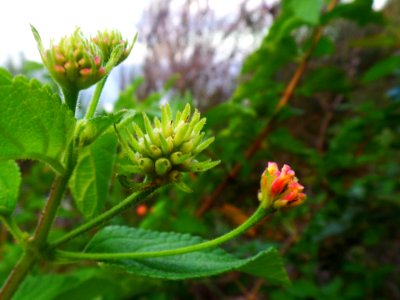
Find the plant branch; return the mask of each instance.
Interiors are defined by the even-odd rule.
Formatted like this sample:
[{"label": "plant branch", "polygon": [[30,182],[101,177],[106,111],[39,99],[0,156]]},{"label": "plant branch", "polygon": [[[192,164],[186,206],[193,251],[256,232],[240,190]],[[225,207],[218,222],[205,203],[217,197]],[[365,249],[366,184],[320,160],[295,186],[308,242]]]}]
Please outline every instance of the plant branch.
[{"label": "plant branch", "polygon": [[65,243],[79,235],[86,232],[99,225],[107,221],[116,215],[120,213],[130,207],[134,202],[139,203],[159,191],[161,187],[152,185],[146,189],[136,193],[132,194],[126,198],[118,204],[107,211],[98,216],[86,223],[78,227],[50,244],[50,248],[55,248]]},{"label": "plant branch", "polygon": [[36,259],[36,257],[30,253],[24,253],[21,258],[15,266],[0,291],[0,300],[10,300],[19,286],[34,264]]},{"label": "plant branch", "polygon": [[215,239],[193,245],[180,248],[158,251],[139,252],[121,253],[81,253],[56,250],[56,258],[68,259],[97,260],[109,260],[132,259],[139,259],[157,257],[177,255],[198,251],[217,246],[229,240],[234,238],[243,233],[263,219],[266,215],[275,211],[275,209],[266,209],[260,205],[258,209],[254,212],[252,216],[239,226],[226,234]]},{"label": "plant branch", "polygon": [[39,221],[34,234],[33,239],[33,243],[37,245],[41,245],[45,243],[49,233],[58,209],[69,180],[71,172],[67,172],[66,174],[62,175],[57,175],[53,183],[48,200],[40,216]]},{"label": "plant branch", "polygon": [[[272,124],[280,110],[285,106],[292,97],[297,87],[302,76],[305,72],[308,63],[314,50],[321,38],[324,27],[320,26],[315,29],[312,40],[311,46],[303,56],[300,63],[293,74],[282,95],[275,108],[274,114],[272,116],[267,122],[262,130],[256,137],[252,144],[245,150],[245,158],[249,159],[261,148],[262,142],[268,135],[272,128]],[[231,171],[227,174],[223,180],[214,190],[211,195],[206,197],[202,200],[199,208],[197,209],[196,214],[199,217],[203,215],[213,204],[232,179],[238,175],[242,167],[242,164],[238,163],[233,166]],[[327,11],[331,11],[337,4],[338,0],[332,0],[327,7]]]},{"label": "plant branch", "polygon": [[[49,232],[68,182],[70,171],[63,175],[57,175],[53,183],[49,197],[49,198],[41,215],[33,237],[30,242],[35,249],[40,252],[45,246]],[[11,298],[17,289],[38,259],[36,254],[31,251],[26,251],[23,255],[20,260],[15,266],[7,279],[0,292],[0,299],[5,300],[11,299]]]},{"label": "plant branch", "polygon": [[20,260],[14,267],[3,286],[0,292],[0,300],[10,300],[32,267],[38,260],[38,256],[45,253],[47,240],[49,233],[67,185],[74,166],[74,160],[73,147],[71,144],[67,152],[67,169],[65,173],[61,175],[56,175],[52,185],[48,199],[37,224],[34,235],[25,245],[25,251]]}]

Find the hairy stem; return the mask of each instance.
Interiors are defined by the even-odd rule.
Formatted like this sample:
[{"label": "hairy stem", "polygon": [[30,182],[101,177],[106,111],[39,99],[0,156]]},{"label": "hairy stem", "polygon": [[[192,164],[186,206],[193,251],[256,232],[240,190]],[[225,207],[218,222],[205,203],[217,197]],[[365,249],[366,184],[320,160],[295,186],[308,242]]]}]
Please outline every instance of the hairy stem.
[{"label": "hairy stem", "polygon": [[21,283],[29,272],[31,268],[35,263],[36,257],[30,253],[24,253],[21,258],[15,266],[4,284],[2,289],[0,291],[0,300],[10,300]]},{"label": "hairy stem", "polygon": [[[49,232],[58,208],[66,187],[69,177],[68,175],[57,175],[53,183],[49,197],[49,198],[43,211],[40,218],[33,237],[29,243],[39,252],[45,248],[47,237]],[[11,299],[11,298],[29,272],[31,268],[37,261],[36,253],[32,253],[31,251],[26,251],[13,269],[5,283],[0,291],[0,299],[5,300]]]},{"label": "hairy stem", "polygon": [[123,253],[80,253],[64,251],[60,250],[56,251],[56,258],[67,259],[96,260],[108,260],[131,259],[139,259],[155,257],[168,256],[183,254],[198,251],[217,246],[236,237],[249,229],[263,219],[266,215],[275,211],[274,209],[268,210],[260,206],[246,222],[224,235],[214,239],[201,243],[180,248],[158,251],[141,252]]},{"label": "hairy stem", "polygon": [[105,222],[128,208],[134,203],[138,203],[141,202],[158,191],[161,187],[156,186],[152,186],[144,190],[133,194],[132,194],[126,198],[118,204],[107,211],[99,215],[88,222],[82,225],[71,231],[62,237],[50,244],[50,247],[53,248],[57,247],[65,243],[79,235],[86,232],[95,227]]},{"label": "hairy stem", "polygon": [[69,180],[70,174],[66,176],[57,176],[54,181],[50,193],[49,198],[43,211],[41,215],[37,226],[34,234],[33,241],[36,245],[41,245],[45,243],[50,230],[54,220],[56,214]]}]

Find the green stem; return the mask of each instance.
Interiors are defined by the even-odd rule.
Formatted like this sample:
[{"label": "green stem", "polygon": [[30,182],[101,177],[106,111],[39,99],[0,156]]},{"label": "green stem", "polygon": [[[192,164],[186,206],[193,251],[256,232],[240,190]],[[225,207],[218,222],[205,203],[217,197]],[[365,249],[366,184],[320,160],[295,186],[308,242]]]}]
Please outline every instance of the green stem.
[{"label": "green stem", "polygon": [[89,107],[85,116],[85,120],[86,118],[87,120],[93,117],[97,107],[100,97],[101,94],[105,84],[108,77],[109,76],[105,76],[96,86],[96,88],[91,101]]},{"label": "green stem", "polygon": [[152,186],[142,191],[132,194],[126,198],[118,204],[107,211],[98,216],[86,223],[78,227],[50,244],[50,247],[53,248],[57,247],[65,243],[79,235],[86,232],[102,223],[103,223],[130,207],[134,202],[140,202],[144,200],[158,191],[162,187]]},{"label": "green stem", "polygon": [[[69,175],[57,175],[53,183],[49,198],[38,222],[33,239],[29,242],[33,247],[29,249],[35,249],[39,253],[42,251],[46,244],[46,240],[64,192],[69,178]],[[24,279],[38,259],[36,253],[31,251],[26,251],[23,255],[20,260],[15,266],[3,286],[0,292],[0,299],[5,300],[10,300]]]},{"label": "green stem", "polygon": [[275,211],[274,209],[268,210],[260,206],[246,222],[224,235],[212,240],[197,244],[180,248],[158,251],[141,252],[123,253],[80,253],[57,250],[56,253],[56,257],[64,259],[100,260],[108,260],[131,259],[139,259],[175,255],[198,251],[217,246],[231,239],[232,239],[246,231],[265,217],[266,215]]},{"label": "green stem", "polygon": [[70,108],[74,115],[75,115],[76,107],[78,99],[79,94],[79,90],[76,90],[72,88],[62,88],[62,90],[64,97],[65,102],[69,108]]},{"label": "green stem", "polygon": [[24,253],[21,258],[15,266],[0,291],[0,299],[5,300],[10,300],[19,286],[20,284],[29,272],[31,268],[35,263],[36,257],[30,253]]},{"label": "green stem", "polygon": [[34,244],[39,245],[45,244],[59,206],[63,197],[65,191],[71,174],[71,172],[67,172],[66,174],[62,175],[57,175],[53,183],[48,200],[42,213],[39,219],[39,221],[34,234],[33,241]]},{"label": "green stem", "polygon": [[25,251],[20,260],[14,267],[0,291],[0,300],[10,300],[32,267],[39,259],[39,255],[43,254],[46,250],[48,235],[64,193],[75,162],[72,144],[67,151],[67,169],[65,173],[61,175],[56,175],[52,185],[48,200],[39,219],[34,235],[25,245]]},{"label": "green stem", "polygon": [[4,223],[5,226],[12,235],[16,241],[21,245],[24,239],[24,234],[20,229],[12,216],[0,216],[0,220]]}]

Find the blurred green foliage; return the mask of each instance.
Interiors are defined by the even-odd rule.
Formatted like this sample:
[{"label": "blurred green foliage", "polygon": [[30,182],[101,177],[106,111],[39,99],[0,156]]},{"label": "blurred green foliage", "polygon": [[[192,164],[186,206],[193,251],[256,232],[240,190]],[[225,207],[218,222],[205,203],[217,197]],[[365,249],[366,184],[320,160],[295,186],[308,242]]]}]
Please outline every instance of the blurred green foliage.
[{"label": "blurred green foliage", "polygon": [[[248,215],[258,204],[256,198],[260,175],[268,160],[290,164],[304,185],[309,201],[294,210],[277,214],[252,232],[226,246],[232,252],[246,257],[270,244],[278,247],[284,255],[286,266],[293,283],[289,288],[276,287],[246,275],[231,274],[205,279],[181,282],[145,280],[123,275],[117,270],[88,269],[79,271],[60,265],[57,276],[42,278],[40,282],[57,286],[67,280],[75,282],[70,290],[56,289],[57,293],[40,299],[143,299],[235,299],[240,295],[252,299],[400,299],[400,231],[399,227],[400,203],[400,68],[398,15],[390,13],[399,9],[396,1],[391,2],[383,14],[372,10],[372,1],[360,0],[338,5],[330,12],[320,14],[327,2],[320,0],[287,0],[281,4],[279,14],[258,49],[248,57],[243,64],[241,78],[232,98],[203,112],[207,118],[206,130],[216,135],[216,141],[206,155],[223,161],[221,166],[204,174],[186,179],[194,192],[188,195],[176,190],[165,192],[144,206],[144,214],[134,208],[111,222],[166,231],[179,231],[211,237],[221,234],[239,223],[241,214]],[[52,177],[49,169],[40,164],[25,161],[20,163],[23,176],[20,207],[15,216],[24,229],[31,229],[42,206]],[[169,101],[174,109],[182,108],[186,102],[196,103],[190,96],[178,97],[171,93],[169,86],[145,99],[137,100],[135,93],[142,80],[138,79],[120,94],[114,110],[130,108],[156,115],[160,101]],[[305,71],[288,104],[277,112],[275,108],[294,72],[312,43],[316,27],[324,25],[323,36],[318,42]],[[18,258],[19,249],[7,242],[12,240],[2,228],[0,234],[0,283]],[[67,203],[62,208],[57,227],[61,233],[81,221],[73,212],[78,209]],[[225,178],[228,182],[221,195],[200,218],[196,211]],[[106,207],[118,202],[122,194],[130,193],[114,177]],[[243,154],[266,126],[269,126],[268,136],[262,140],[260,150],[249,158]],[[233,178],[228,173],[239,162],[242,167],[238,175]],[[71,244],[78,247],[82,241],[78,239]],[[36,283],[28,280],[22,288]]]}]

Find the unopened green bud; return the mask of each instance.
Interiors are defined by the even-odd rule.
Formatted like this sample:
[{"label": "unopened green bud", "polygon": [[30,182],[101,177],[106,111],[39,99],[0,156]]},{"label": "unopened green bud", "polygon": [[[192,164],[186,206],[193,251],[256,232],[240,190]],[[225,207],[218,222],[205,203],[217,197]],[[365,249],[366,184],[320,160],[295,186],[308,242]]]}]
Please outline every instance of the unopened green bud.
[{"label": "unopened green bud", "polygon": [[174,147],[174,142],[172,137],[170,136],[166,139],[168,146],[168,153],[171,153],[173,151]]},{"label": "unopened green bud", "polygon": [[160,158],[156,160],[155,165],[155,170],[158,176],[164,176],[167,172],[171,170],[172,167],[170,162],[168,159],[164,158]]},{"label": "unopened green bud", "polygon": [[162,156],[162,152],[161,149],[154,145],[150,145],[150,152],[151,150],[150,156],[153,158],[158,158]]},{"label": "unopened green bud", "polygon": [[183,109],[182,113],[180,117],[180,121],[179,119],[178,122],[182,121],[186,123],[188,122],[190,115],[190,110],[191,112],[190,105],[188,104],[186,104],[184,110]]},{"label": "unopened green bud", "polygon": [[115,65],[119,64],[128,57],[132,49],[134,42],[129,46],[127,40],[124,40],[120,32],[115,30],[111,31],[105,31],[101,32],[99,31],[96,36],[91,39],[101,50],[104,56],[106,63],[110,59],[112,54],[116,47],[121,47],[122,51]]},{"label": "unopened green bud", "polygon": [[[205,149],[213,142],[214,138],[210,138],[203,141],[205,133],[201,131],[205,123],[205,118],[201,119],[200,113],[196,110],[191,118],[190,108],[187,104],[182,112],[178,111],[173,119],[170,107],[167,103],[165,106],[161,108],[162,114],[161,119],[155,118],[151,121],[146,114],[143,114],[144,131],[135,124],[127,127],[127,131],[131,133],[128,137],[136,140],[138,145],[132,144],[138,158],[130,161],[135,164],[142,159],[147,158],[154,162],[154,170],[149,168],[150,172],[146,173],[149,177],[162,182],[172,181],[185,191],[191,190],[183,184],[180,178],[182,172],[201,172],[216,166],[219,162],[208,161],[204,162],[197,162],[194,158]],[[119,137],[125,139],[125,136],[121,135]],[[124,144],[123,140],[120,144]]]},{"label": "unopened green bud", "polygon": [[138,163],[142,170],[146,173],[151,173],[153,172],[155,167],[154,164],[153,160],[149,158],[142,158],[138,160]]},{"label": "unopened green bud", "polygon": [[122,38],[121,34],[117,31],[110,31],[99,32],[95,38],[87,39],[78,27],[71,36],[64,37],[56,44],[51,43],[49,49],[45,49],[39,34],[35,28],[31,26],[32,31],[35,39],[43,62],[52,77],[59,85],[64,95],[65,100],[71,110],[75,111],[78,95],[81,90],[88,88],[103,79],[115,66],[123,61],[130,54],[136,38],[129,47],[128,42]]},{"label": "unopened green bud", "polygon": [[166,105],[161,108],[162,112],[161,124],[163,133],[166,138],[170,136],[172,134],[173,130],[173,126],[172,115],[170,107],[168,103]]},{"label": "unopened green bud", "polygon": [[97,133],[96,126],[92,125],[94,124],[85,119],[80,119],[82,120],[78,120],[77,125],[75,129],[75,133],[79,138],[79,146],[83,147],[89,144],[94,140],[97,135]]},{"label": "unopened green bud", "polygon": [[158,130],[154,131],[154,129],[153,129],[150,121],[148,117],[144,112],[143,114],[143,118],[146,131],[146,132],[150,139],[153,144],[159,145],[160,142],[158,137],[154,134],[157,132],[158,134]]},{"label": "unopened green bud", "polygon": [[198,135],[200,133],[204,126],[206,122],[206,118],[202,118],[194,127],[193,132],[194,135]]},{"label": "unopened green bud", "polygon": [[183,122],[182,122],[177,126],[176,131],[176,133],[174,139],[174,146],[176,146],[176,147],[182,144],[186,136],[186,134],[189,128],[189,126],[187,123]]},{"label": "unopened green bud", "polygon": [[189,140],[189,141],[182,144],[180,148],[181,152],[185,153],[189,153],[193,150],[194,146],[194,144],[192,140]]},{"label": "unopened green bud", "polygon": [[[85,38],[78,27],[71,36],[63,37],[58,44],[51,44],[50,48],[45,51],[39,34],[36,29],[32,26],[32,31],[36,40],[41,57],[44,64],[49,71],[54,80],[58,83],[64,92],[68,94],[77,94],[80,90],[85,89],[93,85],[102,79],[106,75],[105,64],[101,50],[96,45]],[[67,104],[75,109],[76,102]]]},{"label": "unopened green bud", "polygon": [[185,155],[181,152],[175,152],[171,154],[170,159],[172,163],[172,164],[177,165],[182,163],[189,158],[190,158],[191,154],[187,154]]}]

